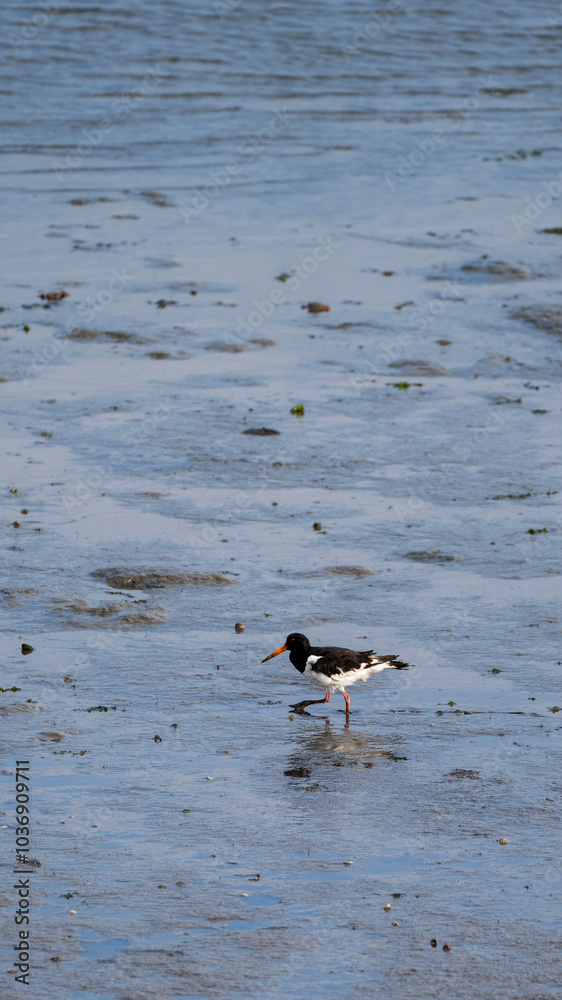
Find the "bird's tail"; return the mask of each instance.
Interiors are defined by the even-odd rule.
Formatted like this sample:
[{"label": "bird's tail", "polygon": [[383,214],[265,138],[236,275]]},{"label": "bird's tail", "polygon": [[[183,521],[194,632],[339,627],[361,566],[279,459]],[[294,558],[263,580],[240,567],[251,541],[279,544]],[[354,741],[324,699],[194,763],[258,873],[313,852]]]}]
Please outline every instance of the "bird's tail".
[{"label": "bird's tail", "polygon": [[409,664],[404,662],[395,654],[371,654],[371,661],[373,665],[379,665],[381,670],[386,668],[405,669],[409,668]]}]

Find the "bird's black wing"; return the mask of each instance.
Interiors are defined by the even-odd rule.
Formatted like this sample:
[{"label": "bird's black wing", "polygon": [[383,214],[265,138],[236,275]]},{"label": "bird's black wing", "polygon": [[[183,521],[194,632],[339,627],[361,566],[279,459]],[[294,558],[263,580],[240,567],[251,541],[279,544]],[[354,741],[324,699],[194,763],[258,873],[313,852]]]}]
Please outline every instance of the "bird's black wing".
[{"label": "bird's black wing", "polygon": [[309,655],[319,658],[317,662],[311,665],[311,669],[330,677],[347,673],[359,669],[362,663],[368,662],[371,651],[365,652],[359,652],[344,648],[336,647],[312,647]]}]

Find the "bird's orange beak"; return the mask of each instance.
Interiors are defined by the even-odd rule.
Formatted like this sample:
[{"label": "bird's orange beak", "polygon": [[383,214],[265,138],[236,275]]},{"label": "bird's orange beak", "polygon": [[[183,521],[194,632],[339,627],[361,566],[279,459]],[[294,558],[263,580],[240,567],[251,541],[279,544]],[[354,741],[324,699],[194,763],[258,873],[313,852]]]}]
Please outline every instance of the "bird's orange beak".
[{"label": "bird's orange beak", "polygon": [[280,648],[275,651],[264,658],[261,662],[264,663],[274,657],[280,654],[288,649],[287,645],[282,645]]}]

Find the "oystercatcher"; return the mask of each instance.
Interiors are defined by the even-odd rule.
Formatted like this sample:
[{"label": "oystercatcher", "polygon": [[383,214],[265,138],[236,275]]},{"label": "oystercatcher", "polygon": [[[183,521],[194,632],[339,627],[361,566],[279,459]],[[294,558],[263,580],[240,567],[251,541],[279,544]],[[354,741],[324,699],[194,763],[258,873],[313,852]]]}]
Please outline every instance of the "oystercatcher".
[{"label": "oystercatcher", "polygon": [[360,680],[365,681],[373,674],[388,668],[405,669],[409,665],[399,660],[395,654],[374,654],[372,650],[363,652],[337,647],[312,647],[307,637],[298,633],[292,633],[287,636],[284,645],[262,660],[262,664],[285,651],[289,651],[291,662],[301,674],[316,685],[327,690],[324,699],[304,701],[292,706],[292,710],[301,711],[310,705],[329,702],[332,691],[339,691],[343,694],[346,705],[345,713],[350,714],[350,700],[345,688]]}]

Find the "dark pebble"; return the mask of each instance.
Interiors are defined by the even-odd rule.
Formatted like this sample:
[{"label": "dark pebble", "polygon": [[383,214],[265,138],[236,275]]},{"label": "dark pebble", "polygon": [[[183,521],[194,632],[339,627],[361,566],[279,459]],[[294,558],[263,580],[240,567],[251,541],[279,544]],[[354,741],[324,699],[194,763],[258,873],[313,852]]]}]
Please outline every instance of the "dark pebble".
[{"label": "dark pebble", "polygon": [[260,436],[267,436],[278,435],[281,433],[274,429],[264,427],[259,428],[250,428],[242,432],[247,435]]},{"label": "dark pebble", "polygon": [[40,294],[40,299],[50,301],[60,301],[65,298],[68,297],[69,293],[62,290]]},{"label": "dark pebble", "polygon": [[326,305],[319,302],[314,301],[308,303],[302,307],[307,309],[309,313],[313,313],[313,314],[330,311],[330,307]]}]

